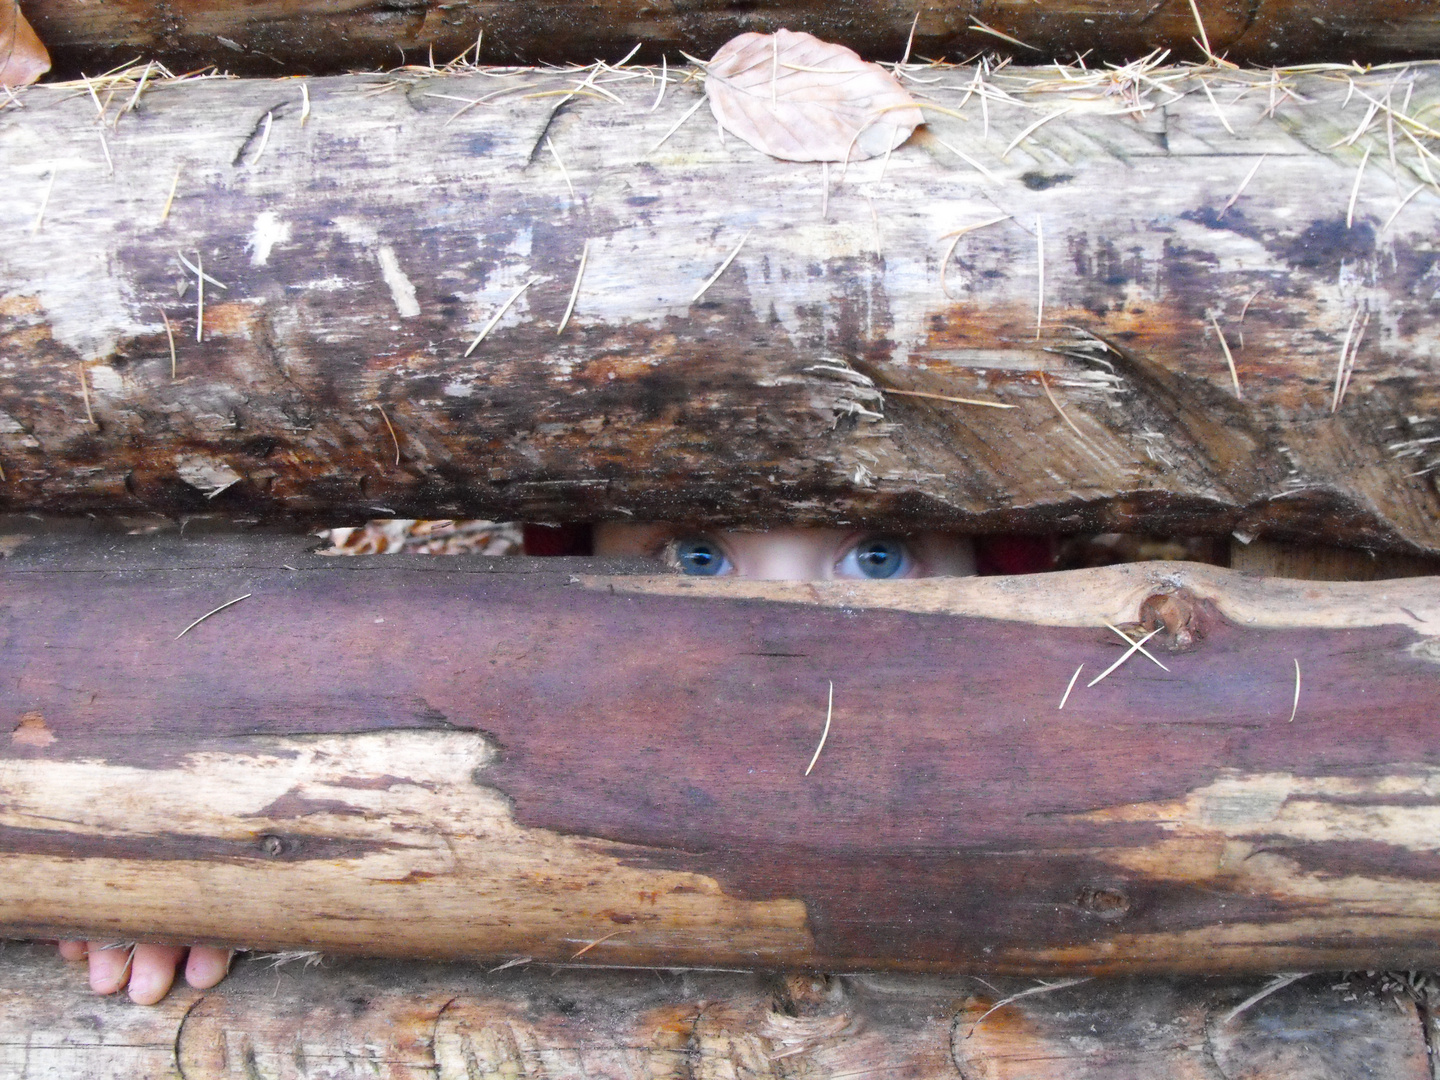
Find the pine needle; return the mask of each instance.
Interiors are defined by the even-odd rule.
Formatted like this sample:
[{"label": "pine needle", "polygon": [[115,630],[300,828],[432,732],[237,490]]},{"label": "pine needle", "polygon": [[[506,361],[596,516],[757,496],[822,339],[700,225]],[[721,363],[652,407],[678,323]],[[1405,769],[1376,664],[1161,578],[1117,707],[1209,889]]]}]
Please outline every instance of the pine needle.
[{"label": "pine needle", "polygon": [[1276,976],[1256,993],[1247,998],[1221,1018],[1220,1022],[1223,1026],[1231,1022],[1242,1013],[1266,997],[1283,988],[1305,977],[1308,973],[1287,973]]},{"label": "pine needle", "polygon": [[588,258],[588,237],[584,242],[575,280],[572,289],[563,317],[556,331],[557,335],[563,332],[571,316],[578,298],[581,282]]},{"label": "pine needle", "polygon": [[668,68],[666,56],[662,53],[662,72],[660,78],[660,84],[655,101],[649,111],[652,113],[657,110],[663,100],[668,81]]},{"label": "pine needle", "polygon": [[182,253],[177,250],[177,258],[185,268],[198,276],[203,276],[204,280],[221,289],[228,291],[228,286],[209,274],[205,274],[201,268],[184,257]]},{"label": "pine needle", "polygon": [[197,263],[196,267],[197,281],[197,316],[196,339],[197,343],[201,342],[203,337],[204,287],[206,277],[203,271],[203,256],[197,251]]},{"label": "pine needle", "polygon": [[1213,313],[1209,318],[1218,338],[1226,360],[1237,400],[1242,398],[1242,394],[1235,363],[1227,341]]},{"label": "pine needle", "polygon": [[720,277],[736,257],[748,239],[751,231],[747,231],[736,246],[711,276],[696,292],[690,299],[691,304],[696,303],[704,294]]},{"label": "pine needle", "polygon": [[167,220],[178,188],[178,183],[183,167],[183,163],[181,163],[176,170],[169,193],[162,207],[158,223],[162,224]]},{"label": "pine needle", "polygon": [[1357,305],[1343,341],[1339,361],[1337,367],[1330,411],[1333,416],[1338,410],[1341,398],[1341,389],[1343,384],[1351,340],[1362,309]]},{"label": "pine needle", "polygon": [[1337,404],[1337,408],[1343,405],[1353,373],[1359,350],[1365,334],[1371,314],[1367,309],[1362,319],[1353,344],[1351,348],[1349,360],[1346,366]]},{"label": "pine needle", "polygon": [[1066,703],[1077,680],[1085,665],[1082,663],[1075,671],[1070,680],[1056,710],[1063,710]]},{"label": "pine needle", "polygon": [[52,166],[47,185],[43,194],[41,203],[37,212],[30,231],[32,235],[40,231],[45,213],[53,191],[57,170]]},{"label": "pine needle", "polygon": [[1072,112],[1072,106],[1067,106],[1045,116],[1029,125],[1018,134],[1000,155],[1001,160],[1005,160],[1010,152],[1015,148],[1037,129],[1053,120]]},{"label": "pine needle", "polygon": [[1386,232],[1404,208],[1426,185],[1421,183],[1411,190],[1400,202],[1382,226],[1380,233],[1382,234]]},{"label": "pine needle", "polygon": [[1059,416],[1080,439],[1085,440],[1085,436],[1072,421],[1052,392],[1049,385],[1045,372],[1041,371],[1039,374],[1042,387],[1047,397]]},{"label": "pine needle", "polygon": [[1155,629],[1137,641],[1132,641],[1131,646],[1124,654],[1087,685],[1087,688],[1093,687],[1118,668],[1142,647],[1147,642],[1162,630],[1163,626]]},{"label": "pine needle", "polygon": [[822,734],[812,757],[804,772],[805,777],[810,775],[820,755],[827,740],[833,714],[833,681],[830,681],[827,705],[827,714]]},{"label": "pine needle", "polygon": [[571,956],[571,961],[575,960],[582,956],[600,944],[622,934],[633,932],[628,928],[623,928],[610,933],[590,942]]},{"label": "pine needle", "polygon": [[173,328],[166,312],[162,309],[158,309],[161,315],[165,326],[169,348],[171,365],[171,379],[173,380],[176,376],[177,355]]},{"label": "pine needle", "polygon": [[395,430],[384,409],[377,404],[376,407],[384,422],[391,437],[394,448],[394,462],[397,467],[401,462],[401,454],[400,447]]},{"label": "pine needle", "polygon": [[[989,180],[996,183],[1000,182],[1000,178],[994,173],[977,160],[931,133],[930,137],[934,142],[948,150],[967,164],[978,171]],[[1006,216],[995,220],[1003,220],[1011,215]]]},{"label": "pine needle", "polygon": [[970,232],[996,224],[1011,219],[1011,215],[1001,215],[996,217],[966,226],[943,235],[940,239],[950,238],[952,242],[943,257],[941,267],[941,278],[942,292],[946,297],[953,298],[953,294],[949,292],[945,277],[949,263],[961,238]]},{"label": "pine needle", "polygon": [[97,134],[107,165],[107,176],[113,176],[114,172],[113,160],[102,130],[97,129]]},{"label": "pine needle", "polygon": [[[1219,104],[1203,76],[1199,79],[1202,90],[1212,106],[1218,118],[1228,133],[1233,136],[1235,133]],[[1194,0],[1191,0],[1193,6]]]},{"label": "pine needle", "polygon": [[646,156],[655,153],[700,107],[707,100],[703,95],[691,108],[687,110],[663,136],[651,147]]},{"label": "pine needle", "polygon": [[254,167],[259,161],[267,148],[273,122],[273,110],[267,112],[263,121],[263,129],[259,145],[255,155],[250,162],[250,167]]},{"label": "pine needle", "polygon": [[1353,226],[1354,212],[1362,179],[1368,159],[1371,153],[1371,148],[1367,147],[1362,158],[1350,195],[1346,218],[1347,229]]},{"label": "pine needle", "polygon": [[80,362],[77,366],[84,405],[89,425],[93,428],[98,427],[92,409],[85,364]]},{"label": "pine needle", "polygon": [[1040,52],[1039,48],[994,28],[972,16],[970,29],[976,30],[1025,49]]},{"label": "pine needle", "polygon": [[1215,60],[1204,24],[1195,0],[1188,0],[1200,37],[1199,43],[1208,60]]},{"label": "pine needle", "polygon": [[1051,992],[1090,981],[1094,977],[1086,976],[1059,980],[1052,983],[1045,983],[1008,996],[999,1001],[979,1017],[971,1026],[966,1036],[967,1039],[972,1036],[976,1028],[989,1016],[1000,1009],[1022,998]]},{"label": "pine needle", "polygon": [[894,395],[922,398],[967,405],[978,406],[1001,409],[1012,409],[1020,407],[1014,404],[959,397],[919,391],[885,388],[881,388],[882,393]]},{"label": "pine needle", "polygon": [[247,593],[215,608],[195,620],[177,635],[176,640],[182,638],[192,629],[212,616],[253,595],[253,593]]},{"label": "pine needle", "polygon": [[1037,215],[1036,222],[1037,268],[1037,291],[1035,339],[1040,340],[1042,332],[1043,324],[1045,272],[1043,223],[1042,218]]},{"label": "pine needle", "polygon": [[1236,190],[1225,203],[1217,215],[1217,219],[1223,216],[1235,203],[1252,180],[1267,157],[1268,153],[1262,155],[1246,175]]},{"label": "pine needle", "polygon": [[[1168,668],[1152,654],[1147,649],[1143,648],[1143,644],[1137,647],[1139,652],[1145,656],[1164,670],[1170,672]],[[1106,623],[1107,628],[1111,630],[1123,639],[1128,645],[1136,645],[1135,640],[1131,638],[1121,630],[1113,625]]]},{"label": "pine needle", "polygon": [[530,277],[525,283],[518,287],[500,307],[464,352],[463,357],[468,358],[494,327],[505,313],[524,291],[540,279],[536,277]]},{"label": "pine needle", "polygon": [[555,160],[560,170],[572,198],[575,198],[575,190],[569,176],[563,161],[557,151],[554,147],[548,134],[545,138],[545,145]]}]

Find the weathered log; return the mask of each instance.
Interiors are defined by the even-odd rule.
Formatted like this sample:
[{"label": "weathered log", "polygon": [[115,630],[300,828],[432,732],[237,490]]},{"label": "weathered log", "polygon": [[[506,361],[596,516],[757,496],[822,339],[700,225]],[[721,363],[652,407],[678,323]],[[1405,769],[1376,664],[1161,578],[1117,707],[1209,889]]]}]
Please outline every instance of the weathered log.
[{"label": "weathered log", "polygon": [[[573,574],[538,561],[306,556],[296,542],[117,540],[23,545],[0,566],[2,705],[13,729],[0,775],[0,929],[17,936],[151,937],[403,956],[525,956],[554,961],[1050,973],[1413,967],[1440,961],[1439,801],[1440,579],[1354,585],[1265,581],[1193,564],[1144,564],[1025,578],[798,584]],[[1137,621],[1162,628],[1149,650],[1091,685],[1124,651],[1119,628]]]},{"label": "weathered log", "polygon": [[[482,0],[272,0],[263,4],[244,0],[109,0],[102,4],[73,0],[24,0],[23,6],[64,72],[94,74],[140,57],[161,59],[177,72],[211,65],[241,74],[339,73],[347,69],[390,66],[433,55],[443,62],[480,44],[480,60],[493,64],[590,62],[599,57],[616,60],[641,41],[640,60],[658,63],[663,53],[707,56],[731,36],[746,31],[802,30],[845,44],[874,60],[900,59],[913,30],[913,55],[959,60],[987,51],[1007,52],[1026,62],[1069,61],[1084,53],[1091,62],[1127,61],[1161,48],[1199,60],[1199,33],[1189,0],[1127,0],[1100,5],[1069,0],[994,0],[986,4],[943,2],[917,7],[860,0],[800,3],[779,2],[609,0],[585,5],[544,0],[521,4]],[[1211,49],[1239,63],[1366,62],[1428,58],[1440,50],[1440,32],[1430,7],[1418,0],[1261,0],[1240,5],[1230,0],[1196,0]]]},{"label": "weathered log", "polygon": [[[656,71],[599,72],[590,91],[576,74],[397,75],[315,81],[146,83],[133,111],[103,127],[82,88],[30,87],[0,118],[3,247],[0,251],[0,507],[76,512],[219,510],[237,516],[477,516],[534,520],[687,515],[736,522],[859,520],[980,530],[1228,532],[1440,553],[1440,501],[1434,483],[1440,423],[1433,238],[1440,208],[1417,148],[1432,136],[1416,116],[1440,102],[1440,74],[1427,68],[1360,75],[1219,72],[1082,78],[1030,70],[992,76],[982,103],[969,69],[941,71],[919,93],[950,104],[892,157],[829,170],[768,159],[694,117],[660,142],[698,101],[694,85],[670,87],[658,109]],[[141,87],[96,88],[110,122]],[[901,390],[994,400],[1008,411],[900,395]],[[207,284],[204,308],[177,251],[228,288]],[[469,357],[467,348],[522,284],[533,280]],[[1348,347],[1355,371],[1336,409],[1337,365]],[[697,290],[743,238],[740,255],[697,302]],[[947,260],[949,232],[986,221]],[[556,334],[587,250],[575,313]],[[1237,393],[1217,329],[1235,360]]]},{"label": "weathered log", "polygon": [[95,1080],[200,1080],[383,1077],[389,1080],[476,1080],[482,1078],[665,1080],[669,1078],[839,1076],[865,1080],[1103,1080],[1225,1076],[1264,1080],[1429,1080],[1425,1036],[1414,999],[1388,980],[1329,976],[1288,986],[1229,1016],[1263,984],[1259,981],[1094,981],[1019,998],[981,1019],[1002,993],[1035,989],[1034,984],[886,975],[780,978],[709,972],[589,972],[528,968],[489,974],[470,967],[326,960],[322,967],[243,960],[225,983],[210,992],[181,988],[152,1010],[90,995],[79,968],[58,965],[51,951],[11,947],[0,960],[0,1068],[10,1080],[82,1076]]}]

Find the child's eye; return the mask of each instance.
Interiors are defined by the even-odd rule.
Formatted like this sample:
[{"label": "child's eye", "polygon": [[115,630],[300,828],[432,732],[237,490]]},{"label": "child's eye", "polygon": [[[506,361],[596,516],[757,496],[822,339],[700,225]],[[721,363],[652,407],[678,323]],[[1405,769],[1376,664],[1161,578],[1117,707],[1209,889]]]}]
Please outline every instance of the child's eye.
[{"label": "child's eye", "polygon": [[731,570],[730,561],[718,544],[709,538],[701,536],[680,538],[675,545],[675,559],[684,575],[715,576],[727,573]]},{"label": "child's eye", "polygon": [[913,561],[904,542],[893,537],[872,537],[861,541],[847,552],[837,567],[838,574],[842,577],[881,579],[903,576],[913,567]]}]

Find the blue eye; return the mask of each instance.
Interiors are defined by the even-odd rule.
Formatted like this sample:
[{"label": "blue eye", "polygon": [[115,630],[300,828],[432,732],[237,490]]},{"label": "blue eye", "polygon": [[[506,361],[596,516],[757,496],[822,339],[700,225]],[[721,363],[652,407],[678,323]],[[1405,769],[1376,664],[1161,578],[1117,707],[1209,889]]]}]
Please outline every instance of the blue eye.
[{"label": "blue eye", "polygon": [[717,543],[705,537],[689,537],[677,541],[675,548],[675,558],[682,572],[687,575],[704,576],[716,576],[726,573],[730,568],[730,561]]},{"label": "blue eye", "polygon": [[912,565],[905,543],[897,539],[888,537],[873,537],[861,541],[846,554],[839,567],[842,576],[884,579],[902,576]]}]

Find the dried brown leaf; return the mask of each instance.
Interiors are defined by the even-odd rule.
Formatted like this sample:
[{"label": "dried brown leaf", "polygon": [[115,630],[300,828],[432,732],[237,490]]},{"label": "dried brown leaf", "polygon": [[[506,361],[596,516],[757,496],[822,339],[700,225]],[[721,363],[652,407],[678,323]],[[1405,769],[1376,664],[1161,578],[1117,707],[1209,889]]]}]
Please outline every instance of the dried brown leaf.
[{"label": "dried brown leaf", "polygon": [[748,32],[732,39],[719,49],[707,67],[706,94],[719,125],[759,150],[776,158],[797,161],[840,161],[865,159],[883,154],[904,142],[925,119],[912,98],[889,73],[843,46],[819,40],[809,34],[779,30],[774,36]]},{"label": "dried brown leaf", "polygon": [[18,0],[0,0],[0,85],[7,88],[29,85],[50,69],[51,64],[48,52],[19,9]]}]

